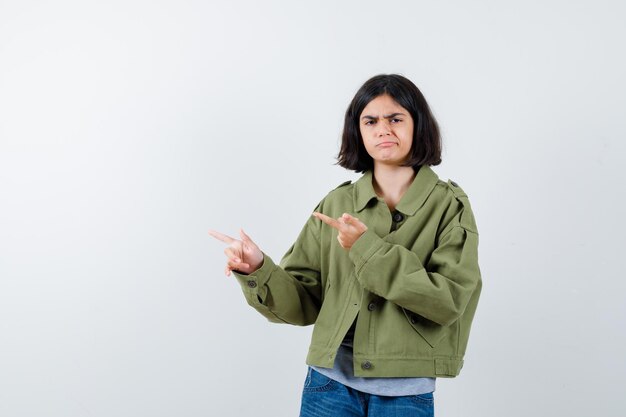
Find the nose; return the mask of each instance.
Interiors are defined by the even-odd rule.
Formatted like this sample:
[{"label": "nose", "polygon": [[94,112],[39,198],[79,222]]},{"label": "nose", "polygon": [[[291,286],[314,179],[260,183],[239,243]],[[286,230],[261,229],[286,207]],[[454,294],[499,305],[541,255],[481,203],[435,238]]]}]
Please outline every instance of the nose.
[{"label": "nose", "polygon": [[384,120],[377,124],[377,136],[379,136],[390,135],[391,131],[389,121]]}]

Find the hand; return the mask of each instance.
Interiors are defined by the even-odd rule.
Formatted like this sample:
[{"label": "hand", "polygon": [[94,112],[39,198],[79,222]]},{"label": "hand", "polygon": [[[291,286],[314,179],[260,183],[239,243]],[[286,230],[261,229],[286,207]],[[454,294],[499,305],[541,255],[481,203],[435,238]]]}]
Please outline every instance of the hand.
[{"label": "hand", "polygon": [[230,245],[224,251],[228,258],[225,270],[225,275],[229,276],[231,271],[234,270],[245,274],[249,274],[260,268],[263,262],[263,253],[258,247],[242,229],[240,229],[241,241],[213,230],[209,230],[208,234]]},{"label": "hand", "polygon": [[356,218],[345,212],[340,218],[335,219],[318,212],[313,212],[312,215],[334,228],[338,230],[338,234],[337,238],[341,246],[345,249],[349,250],[359,237],[368,229],[366,225]]}]

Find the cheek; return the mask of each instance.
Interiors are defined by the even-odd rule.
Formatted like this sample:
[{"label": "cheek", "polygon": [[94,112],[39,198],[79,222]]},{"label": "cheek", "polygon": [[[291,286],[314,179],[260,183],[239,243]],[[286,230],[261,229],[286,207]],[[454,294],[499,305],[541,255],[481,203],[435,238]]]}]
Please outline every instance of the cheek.
[{"label": "cheek", "polygon": [[410,146],[413,140],[413,129],[406,129],[403,133],[403,135],[406,140],[409,144],[409,146]]},{"label": "cheek", "polygon": [[361,135],[361,143],[364,144],[365,147],[369,147],[370,146],[372,142],[372,138],[368,135],[368,133],[362,130],[360,131]]},{"label": "cheek", "polygon": [[373,150],[373,147],[365,140],[363,143],[364,147],[368,154],[371,154]]},{"label": "cheek", "polygon": [[410,152],[413,145],[413,141],[412,132],[408,132],[411,134],[407,134],[409,135],[405,136],[404,147],[408,153],[409,152]]}]

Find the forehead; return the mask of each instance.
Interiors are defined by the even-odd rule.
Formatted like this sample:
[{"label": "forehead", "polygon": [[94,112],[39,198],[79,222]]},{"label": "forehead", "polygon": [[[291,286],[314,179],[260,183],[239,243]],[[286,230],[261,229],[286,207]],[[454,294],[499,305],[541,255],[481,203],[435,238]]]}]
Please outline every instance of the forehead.
[{"label": "forehead", "polygon": [[387,114],[393,112],[399,112],[408,114],[409,112],[392,98],[389,94],[384,94],[377,97],[373,99],[365,106],[363,110],[362,115],[367,115],[378,116],[378,113]]}]

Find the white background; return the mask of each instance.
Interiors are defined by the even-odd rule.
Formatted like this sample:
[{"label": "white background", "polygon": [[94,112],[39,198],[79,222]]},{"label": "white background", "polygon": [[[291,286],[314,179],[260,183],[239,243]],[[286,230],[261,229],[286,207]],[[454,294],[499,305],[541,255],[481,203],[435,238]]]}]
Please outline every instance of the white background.
[{"label": "white background", "polygon": [[235,280],[224,275],[224,245],[206,234],[211,228],[236,236],[240,226],[278,262],[320,199],[339,183],[359,176],[334,165],[345,109],[361,83],[378,73],[400,73],[413,80],[423,92],[441,126],[444,143],[443,163],[433,168],[443,180],[454,179],[468,193],[481,235],[479,257],[484,286],[461,376],[439,381],[435,392],[437,416],[624,416],[626,373],[624,254],[626,233],[624,222],[626,134],[625,6],[619,1],[430,2],[420,1],[235,1],[215,3],[204,1],[0,1],[0,416],[297,416],[311,329],[271,324],[247,305]]}]

